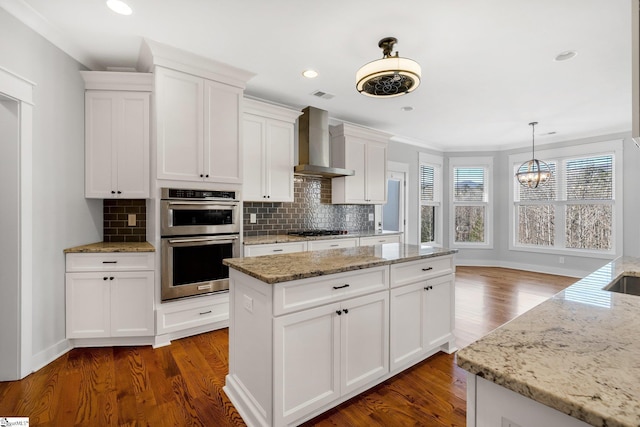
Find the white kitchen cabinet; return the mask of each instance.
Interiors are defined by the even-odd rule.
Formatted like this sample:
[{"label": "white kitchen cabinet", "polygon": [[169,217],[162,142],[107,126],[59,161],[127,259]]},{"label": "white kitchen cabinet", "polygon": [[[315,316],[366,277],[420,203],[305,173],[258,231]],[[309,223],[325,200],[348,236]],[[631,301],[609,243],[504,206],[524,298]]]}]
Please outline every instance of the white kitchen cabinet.
[{"label": "white kitchen cabinet", "polygon": [[276,426],[291,423],[332,401],[388,373],[388,292],[384,291],[280,317],[274,320],[274,378],[276,418]]},{"label": "white kitchen cabinet", "polygon": [[85,99],[85,198],[130,198],[140,199],[149,197],[149,178],[150,106],[151,75],[139,73],[82,72],[86,86]]},{"label": "white kitchen cabinet", "polygon": [[293,191],[293,169],[295,164],[294,153],[294,130],[295,122],[301,112],[245,98],[243,109],[243,153],[244,165],[243,193],[245,201],[253,201],[292,202],[294,198]]},{"label": "white kitchen cabinet", "polygon": [[365,246],[381,244],[394,243],[400,243],[401,239],[401,234],[396,234],[394,235],[380,235],[361,237],[359,239],[359,246]]},{"label": "white kitchen cabinet", "polygon": [[307,241],[298,241],[296,242],[288,242],[268,244],[246,245],[244,248],[244,257],[291,253],[307,251]]},{"label": "white kitchen cabinet", "polygon": [[157,179],[165,179],[203,182],[242,183],[242,152],[240,140],[240,127],[239,116],[243,90],[241,88],[163,67],[155,67],[156,83],[157,127]]},{"label": "white kitchen cabinet", "polygon": [[[66,330],[67,338],[93,338],[151,336],[155,335],[153,306],[154,302],[154,278],[152,253],[131,253],[135,260],[131,263],[126,253],[110,254],[74,254],[66,254]],[[140,270],[136,270],[135,264],[139,266]]]},{"label": "white kitchen cabinet", "polygon": [[[426,264],[416,263],[405,263],[424,273],[413,278],[412,282],[407,284],[401,280],[407,277],[407,265],[401,264],[392,266],[392,279],[390,297],[390,368],[392,372],[403,369],[431,354],[441,346],[448,352],[453,351],[454,343],[454,309],[455,297],[453,272],[445,267],[444,259],[440,259],[437,265],[441,266],[432,271],[427,267],[418,268]],[[404,283],[402,286],[395,286],[394,277]],[[402,268],[399,273],[393,274],[394,269]]]},{"label": "white kitchen cabinet", "polygon": [[309,251],[318,250],[334,249],[345,248],[357,247],[359,242],[359,238],[334,238],[336,239],[313,240],[309,240],[307,244]]},{"label": "white kitchen cabinet", "polygon": [[387,146],[390,135],[374,130],[348,124],[342,124],[330,128],[332,147],[332,166],[341,168],[352,169],[356,172],[353,176],[338,177],[332,179],[332,204],[386,204],[386,192]]}]

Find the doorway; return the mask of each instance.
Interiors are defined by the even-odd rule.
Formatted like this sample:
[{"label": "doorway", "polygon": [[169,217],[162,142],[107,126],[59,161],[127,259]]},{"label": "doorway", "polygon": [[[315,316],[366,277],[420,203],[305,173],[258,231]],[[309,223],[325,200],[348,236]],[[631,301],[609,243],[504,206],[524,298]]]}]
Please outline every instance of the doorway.
[{"label": "doorway", "polygon": [[387,177],[386,183],[387,187],[387,203],[382,205],[381,214],[381,228],[385,231],[396,231],[405,233],[406,222],[407,202],[407,188],[406,184],[408,172],[408,165],[402,163],[388,162]]}]

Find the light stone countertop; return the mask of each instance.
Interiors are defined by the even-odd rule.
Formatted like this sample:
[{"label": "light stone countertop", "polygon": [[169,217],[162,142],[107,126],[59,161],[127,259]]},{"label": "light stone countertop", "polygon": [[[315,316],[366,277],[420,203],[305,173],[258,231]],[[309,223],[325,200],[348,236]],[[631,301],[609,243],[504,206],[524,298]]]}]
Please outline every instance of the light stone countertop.
[{"label": "light stone countertop", "polygon": [[270,284],[355,270],[452,254],[458,251],[451,249],[393,243],[340,249],[335,249],[241,258],[224,259],[223,264]]},{"label": "light stone countertop", "polygon": [[398,235],[403,233],[402,232],[392,231],[375,231],[377,232],[361,233],[354,233],[337,235],[303,236],[289,235],[285,233],[281,234],[267,234],[255,236],[244,236],[243,241],[243,245],[271,244],[315,240],[341,239],[348,238],[354,238],[374,236]]},{"label": "light stone countertop", "polygon": [[462,368],[506,388],[595,426],[640,426],[640,296],[603,291],[604,287],[621,275],[640,276],[640,258],[623,257],[613,261],[546,301],[461,350],[457,354],[457,364]]},{"label": "light stone countertop", "polygon": [[148,242],[97,242],[91,244],[83,245],[65,249],[63,253],[106,253],[129,252],[155,252],[155,247]]}]

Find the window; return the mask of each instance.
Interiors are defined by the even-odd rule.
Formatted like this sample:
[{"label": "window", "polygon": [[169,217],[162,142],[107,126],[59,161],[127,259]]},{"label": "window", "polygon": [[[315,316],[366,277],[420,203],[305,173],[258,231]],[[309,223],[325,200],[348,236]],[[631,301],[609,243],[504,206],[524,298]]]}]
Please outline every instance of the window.
[{"label": "window", "polygon": [[452,188],[452,229],[451,234],[454,246],[481,247],[491,247],[491,240],[489,227],[491,223],[490,194],[489,178],[492,165],[492,158],[451,158]]},{"label": "window", "polygon": [[[538,152],[536,157],[545,159],[553,173],[552,179],[547,184],[536,189],[531,189],[520,186],[513,179],[514,235],[513,249],[553,251],[591,253],[595,256],[605,254],[615,255],[620,249],[621,239],[615,225],[622,224],[620,209],[616,209],[616,188],[621,188],[621,171],[617,171],[615,165],[616,153],[621,151],[621,143],[610,142]],[[514,173],[519,165],[514,156],[511,157]],[[590,154],[578,154],[582,151]]]},{"label": "window", "polygon": [[441,244],[442,228],[441,200],[442,172],[442,158],[424,153],[420,153],[419,172],[419,216],[420,244]]}]

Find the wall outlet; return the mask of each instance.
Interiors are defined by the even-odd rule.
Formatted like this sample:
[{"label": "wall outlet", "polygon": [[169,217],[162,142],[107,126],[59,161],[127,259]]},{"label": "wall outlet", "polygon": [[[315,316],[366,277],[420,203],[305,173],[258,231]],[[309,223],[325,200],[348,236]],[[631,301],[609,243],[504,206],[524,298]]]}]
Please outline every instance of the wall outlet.
[{"label": "wall outlet", "polygon": [[373,213],[369,213],[368,218],[369,221],[373,221],[374,219],[374,215]]},{"label": "wall outlet", "polygon": [[255,213],[251,213],[250,216],[250,222],[251,224],[255,224],[257,222],[256,215]]},{"label": "wall outlet", "polygon": [[350,214],[346,214],[345,217],[346,222],[350,222],[351,218],[351,215]]},{"label": "wall outlet", "polygon": [[562,256],[559,257],[559,262],[560,264],[564,264],[565,262],[565,258]]},{"label": "wall outlet", "polygon": [[253,309],[253,299],[247,295],[243,295],[243,306],[248,312],[252,313]]},{"label": "wall outlet", "polygon": [[128,224],[126,224],[130,227],[132,227],[136,226],[136,214],[128,214]]}]

